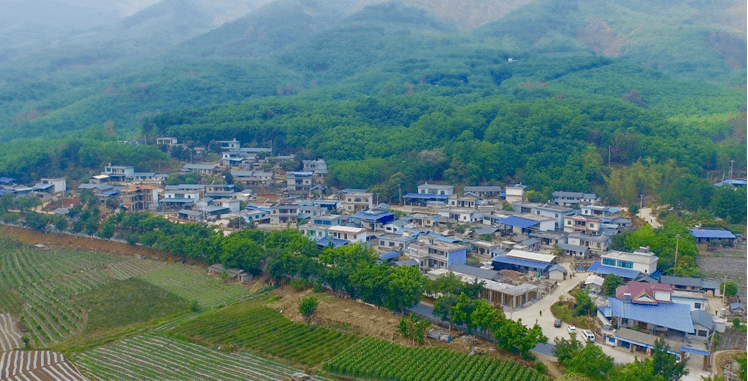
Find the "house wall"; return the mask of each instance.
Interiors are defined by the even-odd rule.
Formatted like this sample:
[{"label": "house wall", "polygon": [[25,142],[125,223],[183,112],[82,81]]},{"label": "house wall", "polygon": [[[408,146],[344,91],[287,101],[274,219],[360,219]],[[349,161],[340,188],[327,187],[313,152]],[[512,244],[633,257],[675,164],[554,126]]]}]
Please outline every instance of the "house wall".
[{"label": "house wall", "polygon": [[691,311],[698,310],[705,310],[707,301],[706,299],[698,299],[676,296],[672,296],[672,303],[684,304],[689,305]]}]

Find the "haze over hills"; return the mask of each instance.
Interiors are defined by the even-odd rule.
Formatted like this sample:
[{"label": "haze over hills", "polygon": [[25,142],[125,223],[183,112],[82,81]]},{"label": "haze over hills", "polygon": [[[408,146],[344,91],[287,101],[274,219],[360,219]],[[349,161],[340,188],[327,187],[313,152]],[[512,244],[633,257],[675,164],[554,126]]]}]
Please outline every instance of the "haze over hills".
[{"label": "haze over hills", "polygon": [[[109,11],[109,18],[90,18],[108,22],[85,31],[69,31],[51,45],[41,35],[35,48],[0,47],[0,100],[0,137],[17,138],[84,129],[111,119],[120,131],[137,131],[141,118],[155,113],[259,97],[294,94],[311,88],[335,85],[345,81],[356,91],[373,88],[360,75],[379,72],[384,64],[404,59],[432,61],[434,52],[463,52],[494,48],[516,58],[576,56],[607,56],[643,65],[674,76],[718,84],[744,84],[745,64],[745,23],[733,14],[746,4],[736,1],[677,1],[656,6],[637,0],[623,2],[582,0],[570,2],[556,0],[466,1],[456,4],[410,0],[400,4],[422,6],[427,12],[392,4],[361,10],[366,6],[383,1],[252,0],[211,2],[200,0],[164,0],[127,17],[116,19],[109,3],[85,9],[91,14]],[[471,70],[464,59],[453,61],[452,71]]]}]

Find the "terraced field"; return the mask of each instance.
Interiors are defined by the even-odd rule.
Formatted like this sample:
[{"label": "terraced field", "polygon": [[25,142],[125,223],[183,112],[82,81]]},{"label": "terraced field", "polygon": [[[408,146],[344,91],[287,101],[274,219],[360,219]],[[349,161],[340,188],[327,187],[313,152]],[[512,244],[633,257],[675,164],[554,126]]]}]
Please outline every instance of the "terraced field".
[{"label": "terraced field", "polygon": [[86,378],[69,363],[61,353],[50,351],[12,351],[0,353],[0,380],[27,381],[33,380],[42,381],[52,380],[67,381],[73,381],[86,380]]},{"label": "terraced field", "polygon": [[23,337],[16,327],[12,317],[10,313],[0,314],[0,352],[10,351],[16,349],[21,348],[23,345],[21,338]]},{"label": "terraced field", "polygon": [[160,269],[167,265],[164,262],[149,260],[132,259],[124,260],[123,261],[109,264],[108,263],[103,272],[115,280],[122,280],[143,275]]},{"label": "terraced field", "polygon": [[139,278],[173,293],[178,296],[188,301],[197,300],[200,305],[205,308],[212,308],[230,303],[248,295],[250,290],[241,285],[226,283],[209,275],[202,269],[184,265],[172,264],[140,276]]},{"label": "terraced field", "polygon": [[307,365],[316,365],[340,353],[360,340],[360,337],[328,329],[290,321],[280,313],[257,302],[251,301],[236,304],[184,323],[172,331],[176,334],[199,342],[217,345],[227,345],[250,349],[257,352],[295,361]]},{"label": "terraced field", "polygon": [[[230,380],[250,380],[255,381],[278,380],[288,380],[292,374],[300,370],[245,352],[229,353],[218,351],[196,344],[178,340],[163,334],[153,332],[131,337],[109,345],[103,346],[81,353],[76,361],[78,365],[97,378],[108,380]],[[331,381],[325,377],[315,376],[314,380]]]}]

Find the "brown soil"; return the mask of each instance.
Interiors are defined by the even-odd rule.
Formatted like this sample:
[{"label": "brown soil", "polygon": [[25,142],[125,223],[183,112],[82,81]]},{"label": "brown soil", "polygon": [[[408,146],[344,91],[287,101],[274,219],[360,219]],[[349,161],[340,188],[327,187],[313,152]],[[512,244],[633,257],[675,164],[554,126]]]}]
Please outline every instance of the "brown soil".
[{"label": "brown soil", "polygon": [[[714,364],[714,369],[718,375],[723,373],[723,369],[726,365],[729,371],[729,362],[733,360],[733,356],[738,355],[746,352],[741,350],[732,350],[730,351],[723,351],[719,352],[715,355]],[[738,370],[736,366],[734,366],[734,370]]]},{"label": "brown soil", "polygon": [[[0,225],[0,236],[9,236],[25,244],[30,245],[42,244],[54,248],[62,248],[110,253],[128,256],[142,256],[170,261],[171,262],[183,262],[183,258],[161,251],[146,247],[131,245],[121,242],[93,238],[68,234],[56,233],[47,233],[16,226]],[[185,263],[197,265],[205,265],[202,261],[186,259]]]}]

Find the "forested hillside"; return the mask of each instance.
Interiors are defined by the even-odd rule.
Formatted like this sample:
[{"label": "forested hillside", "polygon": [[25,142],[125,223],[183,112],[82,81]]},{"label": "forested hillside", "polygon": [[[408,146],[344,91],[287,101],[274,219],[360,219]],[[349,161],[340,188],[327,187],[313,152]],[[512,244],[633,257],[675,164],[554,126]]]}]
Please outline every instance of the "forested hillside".
[{"label": "forested hillside", "polygon": [[[206,145],[212,140],[237,138],[248,144],[271,145],[277,153],[295,153],[303,157],[323,157],[331,163],[330,185],[368,188],[389,199],[425,180],[466,184],[501,184],[524,181],[543,199],[556,189],[595,191],[614,203],[631,204],[641,193],[679,200],[692,209],[711,207],[713,195],[681,194],[684,188],[707,189],[728,170],[732,159],[739,175],[745,168],[745,61],[728,60],[735,47],[732,21],[717,22],[734,3],[682,2],[654,7],[635,0],[626,3],[579,1],[569,8],[554,0],[536,0],[472,32],[461,31],[456,23],[398,3],[373,5],[351,15],[355,7],[301,0],[285,0],[162,52],[146,56],[130,68],[121,63],[104,66],[71,61],[72,67],[54,66],[44,78],[34,76],[33,68],[2,71],[5,85],[0,92],[0,138],[11,139],[45,136],[45,140],[11,142],[0,150],[0,174],[26,179],[32,175],[57,175],[73,169],[81,180],[121,150],[111,149],[116,138],[152,139],[167,134],[193,145]],[[589,40],[590,23],[606,22],[620,46]],[[139,151],[138,165],[171,165],[154,151]],[[50,135],[60,139],[50,145]]]}]

